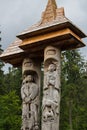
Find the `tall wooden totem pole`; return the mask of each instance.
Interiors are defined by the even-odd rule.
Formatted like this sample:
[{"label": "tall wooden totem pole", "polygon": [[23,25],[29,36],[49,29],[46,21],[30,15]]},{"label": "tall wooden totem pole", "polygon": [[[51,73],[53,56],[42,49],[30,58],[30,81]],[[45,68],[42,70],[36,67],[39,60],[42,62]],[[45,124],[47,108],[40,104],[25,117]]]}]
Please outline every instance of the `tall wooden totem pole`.
[{"label": "tall wooden totem pole", "polygon": [[[0,58],[6,62],[7,62],[17,67],[22,65],[22,74],[23,80],[21,88],[22,106],[22,123],[21,130],[40,130],[40,128],[43,130],[59,130],[59,124],[60,108],[61,86],[60,76],[61,74],[61,51],[79,48],[85,46],[81,39],[86,37],[86,35],[78,28],[74,25],[66,18],[64,12],[64,8],[57,8],[57,6],[55,0],[48,0],[48,3],[45,10],[42,14],[42,18],[41,18],[40,22],[39,22],[23,32],[21,34],[17,35],[17,39],[1,54]],[[43,93],[43,97],[44,98],[40,99],[41,87],[40,85],[41,81],[41,66],[42,62],[44,65],[44,72]],[[42,111],[42,118],[40,118],[40,111]],[[40,106],[40,103],[42,99],[42,106]],[[39,122],[41,122],[41,128],[39,123]]]}]

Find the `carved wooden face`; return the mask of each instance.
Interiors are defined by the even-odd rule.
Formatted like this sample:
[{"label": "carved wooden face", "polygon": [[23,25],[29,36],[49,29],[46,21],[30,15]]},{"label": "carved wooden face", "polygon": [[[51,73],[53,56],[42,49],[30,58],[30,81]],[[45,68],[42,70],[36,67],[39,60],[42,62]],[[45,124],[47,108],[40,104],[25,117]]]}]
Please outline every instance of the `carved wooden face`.
[{"label": "carved wooden face", "polygon": [[33,79],[32,75],[28,75],[27,78],[28,81],[31,82],[33,81]]},{"label": "carved wooden face", "polygon": [[48,70],[48,71],[52,72],[56,70],[56,68],[55,63],[54,65],[53,63],[49,65]]}]

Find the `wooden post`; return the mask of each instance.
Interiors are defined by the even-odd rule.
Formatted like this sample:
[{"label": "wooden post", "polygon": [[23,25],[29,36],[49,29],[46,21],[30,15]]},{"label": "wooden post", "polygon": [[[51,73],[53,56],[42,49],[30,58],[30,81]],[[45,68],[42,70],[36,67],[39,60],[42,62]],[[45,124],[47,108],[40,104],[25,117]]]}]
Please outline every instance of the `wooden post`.
[{"label": "wooden post", "polygon": [[25,58],[23,62],[22,69],[23,81],[21,89],[22,105],[22,125],[21,130],[39,130],[39,115],[40,101],[40,97],[39,99],[40,93],[40,69],[41,67],[39,66],[41,65],[29,58]]},{"label": "wooden post", "polygon": [[61,66],[61,62],[60,64],[61,60],[60,56],[61,52],[60,49],[58,49],[52,46],[49,46],[45,49],[44,54],[44,83],[43,94],[42,111],[42,130],[59,130],[59,120],[60,104],[60,80]]}]

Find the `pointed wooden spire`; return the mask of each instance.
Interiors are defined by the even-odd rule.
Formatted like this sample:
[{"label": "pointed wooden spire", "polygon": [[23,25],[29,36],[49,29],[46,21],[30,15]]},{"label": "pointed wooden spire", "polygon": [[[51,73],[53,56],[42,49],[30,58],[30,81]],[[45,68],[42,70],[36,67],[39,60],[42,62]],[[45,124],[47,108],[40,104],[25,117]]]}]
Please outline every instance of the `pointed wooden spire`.
[{"label": "pointed wooden spire", "polygon": [[64,13],[64,8],[63,7],[61,8],[57,8],[56,0],[48,0],[48,3],[45,10],[42,15],[42,19],[41,24],[46,24],[44,23],[52,22],[54,20],[59,20],[60,21],[61,16],[63,19]]},{"label": "pointed wooden spire", "polygon": [[56,15],[56,13],[57,5],[55,0],[48,0],[48,5],[47,3],[46,9],[43,14],[42,19],[42,23],[46,23],[51,21],[55,19]]}]

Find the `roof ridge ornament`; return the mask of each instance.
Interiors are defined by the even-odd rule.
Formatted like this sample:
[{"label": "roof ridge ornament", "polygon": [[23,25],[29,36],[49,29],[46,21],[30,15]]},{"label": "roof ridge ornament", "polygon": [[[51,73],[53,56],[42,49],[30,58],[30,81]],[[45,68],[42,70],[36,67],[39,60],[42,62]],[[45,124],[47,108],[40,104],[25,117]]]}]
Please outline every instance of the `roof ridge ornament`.
[{"label": "roof ridge ornament", "polygon": [[42,25],[44,23],[46,23],[54,20],[56,16],[56,13],[57,5],[55,0],[48,0],[48,2],[45,10],[42,15],[42,23],[41,21]]},{"label": "roof ridge ornament", "polygon": [[64,16],[64,8],[57,8],[57,5],[56,0],[48,0],[48,2],[45,10],[42,14],[42,17],[41,24],[46,24],[44,23],[52,22],[52,21],[57,19],[59,15],[60,17],[61,15]]}]

